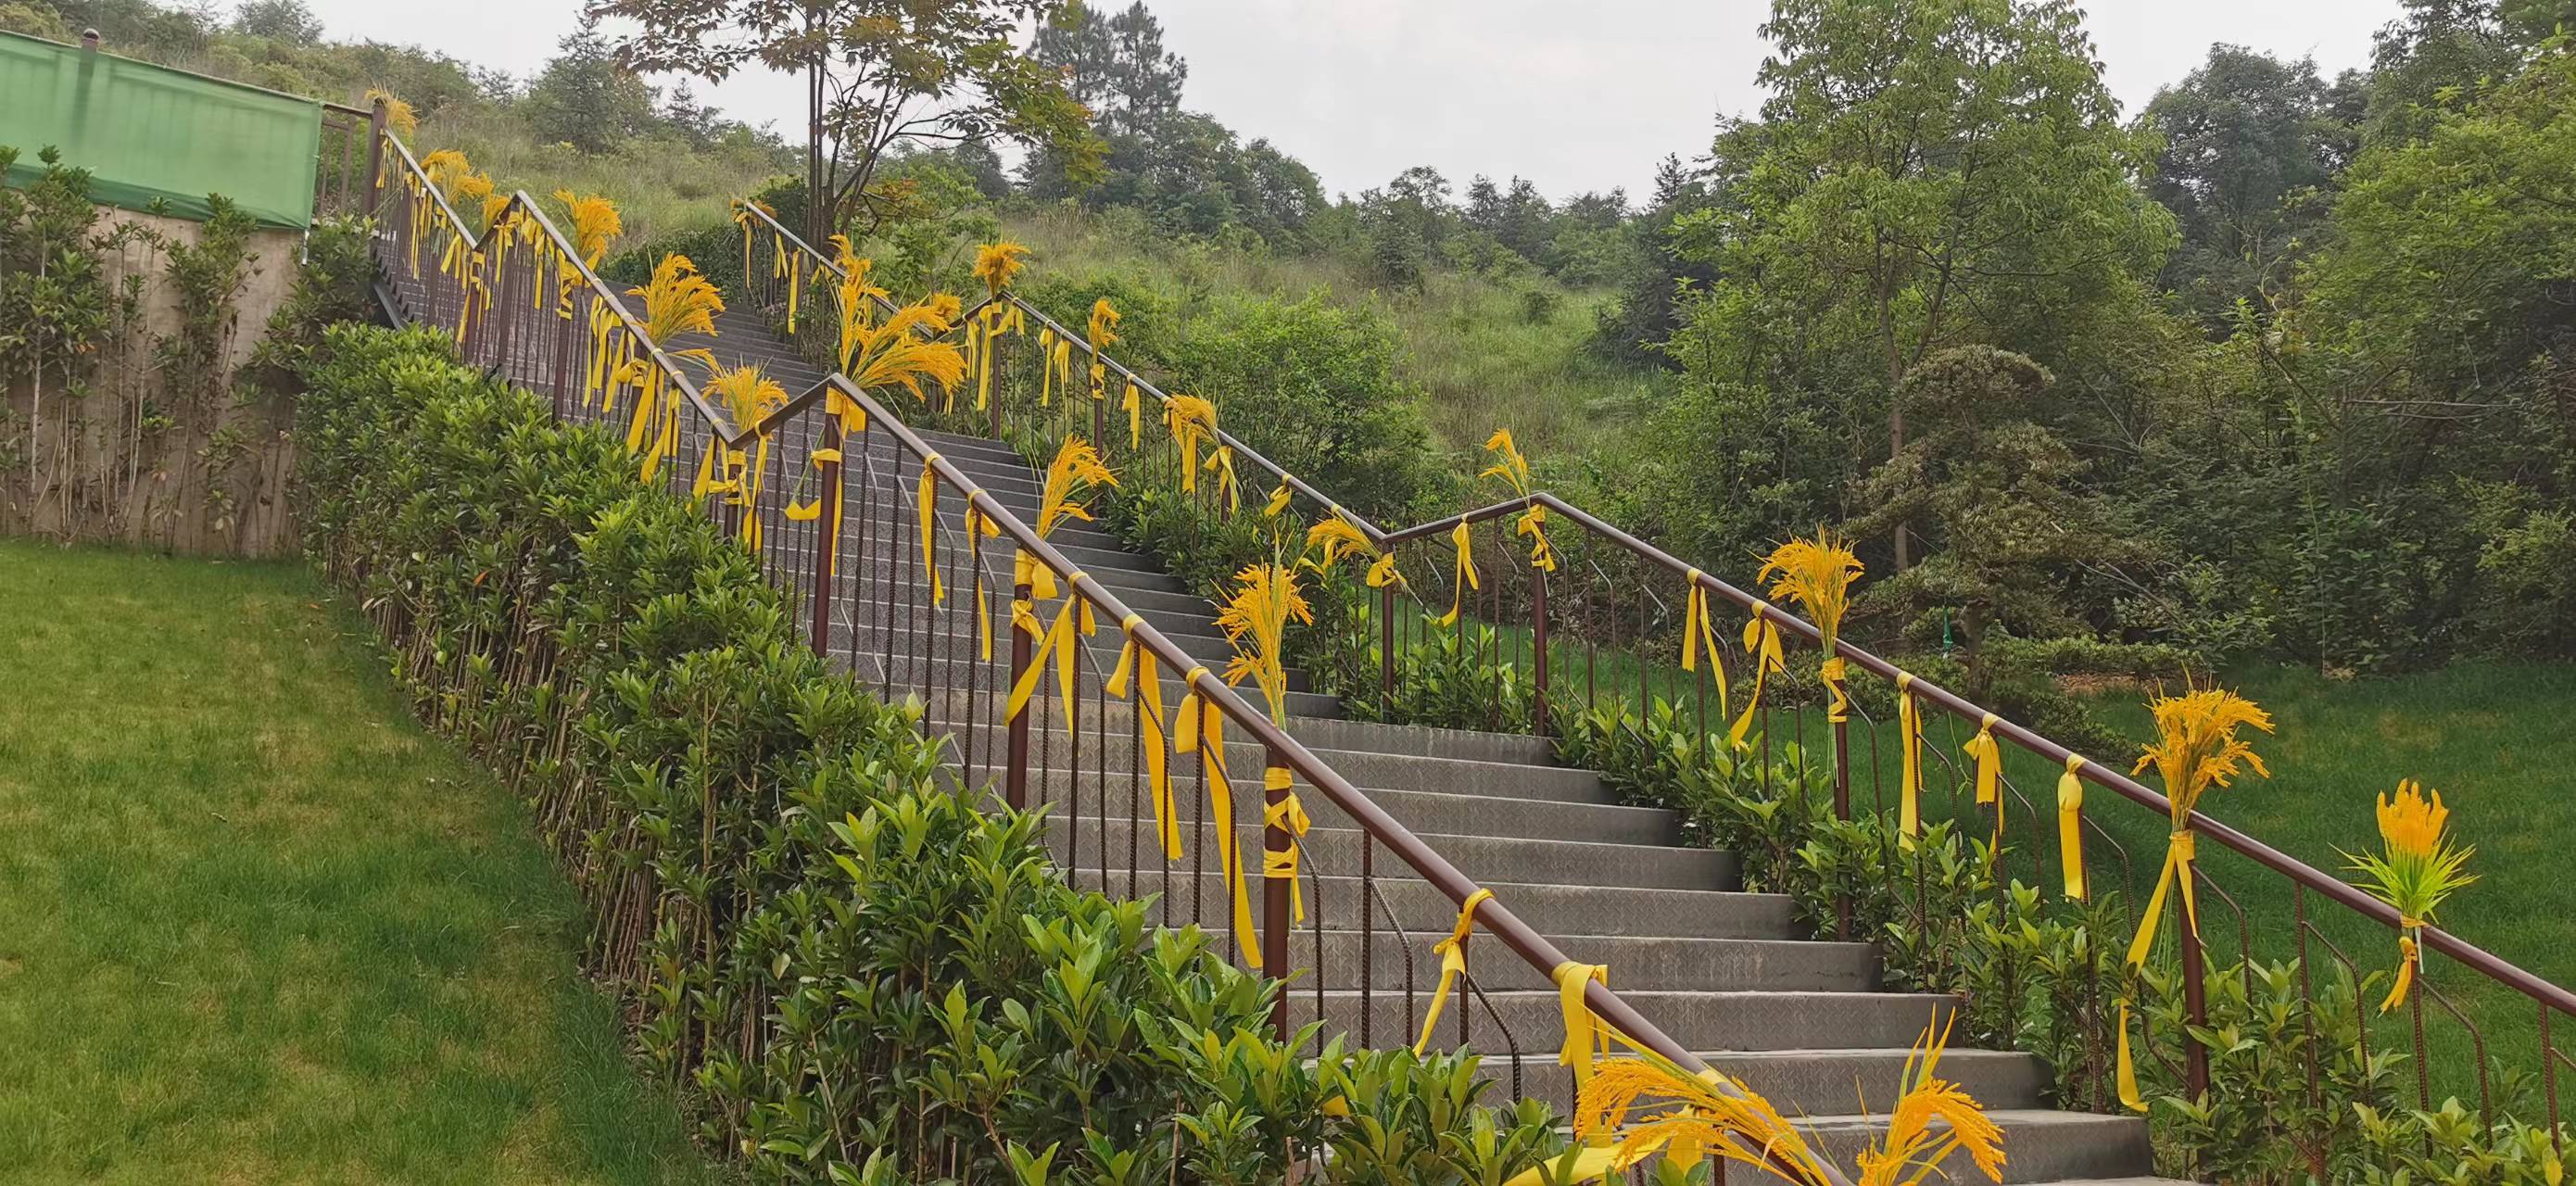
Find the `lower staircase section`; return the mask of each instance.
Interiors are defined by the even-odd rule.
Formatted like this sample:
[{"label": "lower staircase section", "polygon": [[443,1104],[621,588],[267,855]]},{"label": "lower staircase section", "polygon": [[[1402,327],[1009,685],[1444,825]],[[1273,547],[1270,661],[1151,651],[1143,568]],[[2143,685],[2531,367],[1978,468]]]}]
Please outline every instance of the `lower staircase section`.
[{"label": "lower staircase section", "polygon": [[[1333,697],[1292,691],[1288,732],[1577,961],[1607,965],[1620,995],[1711,1064],[1760,1091],[1847,1168],[1866,1144],[1882,1137],[1911,1043],[1956,1005],[1950,997],[1885,990],[1873,945],[1817,940],[1795,923],[1785,896],[1741,892],[1732,855],[1682,845],[1674,812],[1619,803],[1596,773],[1555,766],[1550,745],[1536,738],[1346,721]],[[1227,877],[1206,854],[1218,839],[1203,778],[1174,758],[1174,819],[1184,858],[1161,858],[1143,741],[1130,703],[1093,694],[1118,661],[1117,632],[1105,624],[1077,648],[1079,694],[1069,715],[1048,672],[1031,707],[1029,798],[1051,811],[1051,846],[1077,883],[1119,896],[1155,897],[1155,921],[1229,931]],[[1431,944],[1449,933],[1458,912],[1313,788],[1298,785],[1312,822],[1303,839],[1300,880],[1309,918],[1290,947],[1291,1021],[1316,1020],[1372,1046],[1411,1044],[1419,1034],[1439,966]],[[890,696],[918,698],[928,724],[952,735],[963,771],[978,775],[1008,741],[993,696],[1008,677],[1009,555],[983,555],[995,651],[987,664],[967,616],[852,605],[833,652]],[[1952,1049],[1942,1063],[2006,1131],[2007,1182],[2147,1181],[2153,1161],[2141,1119],[2051,1109],[2047,1067],[2020,1052]],[[1491,940],[1469,942],[1473,993],[1462,989],[1434,1028],[1432,1044],[1487,1052],[1489,1071],[1524,1094],[1570,1108],[1571,1074],[1554,1064],[1562,1024],[1558,996],[1546,976]],[[1210,604],[1108,533],[1078,522],[1057,529],[1049,542],[1211,670],[1232,654]],[[923,433],[929,445],[1012,511],[1034,519],[1039,477],[1010,448],[989,440]],[[1260,902],[1259,752],[1238,745],[1228,756],[1236,841],[1256,913]],[[918,543],[889,537],[889,548],[850,559],[882,574],[886,598],[920,576]],[[870,475],[876,499],[911,500],[916,475],[892,464]],[[963,507],[935,508],[941,530],[963,541]],[[1956,1182],[1984,1180],[1964,1156],[1942,1166]],[[960,688],[958,665],[986,669]]]}]

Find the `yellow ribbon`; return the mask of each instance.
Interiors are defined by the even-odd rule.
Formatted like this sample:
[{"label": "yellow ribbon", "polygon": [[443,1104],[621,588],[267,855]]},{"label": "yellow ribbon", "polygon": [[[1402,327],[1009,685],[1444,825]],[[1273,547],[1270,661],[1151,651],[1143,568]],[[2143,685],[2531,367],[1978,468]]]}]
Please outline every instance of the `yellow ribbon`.
[{"label": "yellow ribbon", "polygon": [[1900,791],[1900,845],[1909,850],[1920,833],[1920,820],[1922,709],[1908,691],[1914,678],[1910,672],[1900,671],[1897,675],[1899,740],[1902,753]]},{"label": "yellow ribbon", "polygon": [[1828,707],[1829,723],[1844,724],[1850,720],[1851,701],[1845,686],[1847,675],[1847,660],[1838,654],[1826,658],[1820,665],[1819,674],[1832,698]]},{"label": "yellow ribbon", "polygon": [[1608,971],[1606,965],[1585,964],[1569,960],[1556,966],[1550,974],[1559,991],[1564,1037],[1558,1064],[1573,1068],[1578,1094],[1591,1081],[1598,1055],[1607,1053],[1610,1036],[1609,1028],[1599,1023],[1585,1002],[1585,986],[1592,981],[1608,986]]},{"label": "yellow ribbon", "polygon": [[[2193,885],[2194,834],[2186,828],[2178,828],[2170,834],[2167,854],[2136,934],[2125,959],[2132,967],[2143,967],[2155,939],[2170,889],[2179,880],[2183,905],[2183,925],[2197,934],[2196,892]],[[2122,1104],[2138,1112],[2148,1109],[2137,1088],[2128,1037],[2129,1002],[2124,996],[2119,1003],[2119,1039],[2117,1057],[2117,1081]]]},{"label": "yellow ribbon", "polygon": [[1134,701],[1143,733],[1143,751],[1146,762],[1153,810],[1160,842],[1167,860],[1178,860],[1182,854],[1180,832],[1172,801],[1167,760],[1168,724],[1156,657],[1142,645],[1135,632],[1144,620],[1132,611],[1122,619],[1121,628],[1125,638],[1115,671],[1103,688],[1108,695],[1128,699],[1131,675],[1140,694]]},{"label": "yellow ribbon", "polygon": [[1131,380],[1125,384],[1123,407],[1127,414],[1131,437],[1131,450],[1141,448],[1141,392],[1137,384]]},{"label": "yellow ribbon", "polygon": [[1451,538],[1455,552],[1455,574],[1453,580],[1453,604],[1451,610],[1437,621],[1442,628],[1452,626],[1459,620],[1464,590],[1482,587],[1471,557],[1471,537],[1468,523],[1462,520],[1452,529]]},{"label": "yellow ribbon", "polygon": [[1403,588],[1403,580],[1396,566],[1396,559],[1392,551],[1380,555],[1368,570],[1365,579],[1367,585],[1372,588],[1381,588],[1391,584]]},{"label": "yellow ribbon", "polygon": [[1441,972],[1420,1035],[1413,1049],[1417,1057],[1427,1051],[1439,1017],[1452,990],[1456,977],[1466,969],[1465,943],[1473,927],[1476,908],[1494,896],[1489,889],[1477,888],[1463,901],[1451,936],[1434,944],[1434,952],[1442,958]]},{"label": "yellow ribbon", "polygon": [[937,498],[937,479],[933,464],[941,455],[933,451],[924,455],[922,468],[917,487],[917,517],[924,565],[934,606],[944,605],[944,585],[934,562],[934,526]]},{"label": "yellow ribbon", "polygon": [[2084,787],[2078,771],[2086,762],[2082,756],[2069,754],[2057,790],[2062,871],[2066,898],[2079,901],[2087,897],[2085,868],[2082,856],[2081,812],[2084,799]]},{"label": "yellow ribbon", "polygon": [[1214,699],[1201,693],[1197,682],[1209,673],[1204,666],[1195,666],[1184,676],[1185,694],[1179,705],[1179,717],[1174,739],[1174,753],[1199,753],[1203,760],[1204,779],[1209,793],[1220,850],[1220,866],[1231,902],[1232,924],[1236,943],[1248,967],[1259,971],[1263,965],[1241,868],[1239,845],[1234,829],[1232,794],[1223,763],[1222,714]]},{"label": "yellow ribbon", "polygon": [[1264,510],[1264,518],[1275,518],[1289,507],[1291,496],[1290,488],[1283,482],[1272,491]]},{"label": "yellow ribbon", "polygon": [[1233,464],[1232,446],[1221,444],[1213,450],[1204,464],[1204,468],[1218,471],[1222,484],[1220,491],[1229,514],[1239,508],[1239,485]]},{"label": "yellow ribbon", "polygon": [[[977,619],[977,629],[981,661],[990,662],[993,657],[991,621],[987,588],[979,555],[970,561]],[[968,506],[965,521],[969,549],[980,552],[975,546],[978,534],[985,538],[998,537],[1000,530],[973,502],[975,496],[984,493],[979,486],[966,491]],[[834,530],[837,538],[839,516],[836,510]]]},{"label": "yellow ribbon", "polygon": [[1530,556],[1532,567],[1549,572],[1557,571],[1559,564],[1551,544],[1544,531],[1545,507],[1533,504],[1516,522],[1516,534],[1531,537],[1533,542]]},{"label": "yellow ribbon", "polygon": [[1042,327],[1038,339],[1042,383],[1039,406],[1048,406],[1052,395],[1054,374],[1052,360],[1057,335],[1051,327]]},{"label": "yellow ribbon", "polygon": [[1720,697],[1721,717],[1728,715],[1727,707],[1730,691],[1705,587],[1701,583],[1703,572],[1692,567],[1686,574],[1687,591],[1684,630],[1685,637],[1682,667],[1684,671],[1697,671],[1699,651],[1705,649]]},{"label": "yellow ribbon", "polygon": [[1290,835],[1290,842],[1284,849],[1270,850],[1264,844],[1264,879],[1288,879],[1291,884],[1292,908],[1295,920],[1302,922],[1305,918],[1299,877],[1302,839],[1309,831],[1311,820],[1292,788],[1292,772],[1286,767],[1270,767],[1265,770],[1265,791],[1287,792],[1273,803],[1265,795],[1264,822],[1266,826],[1285,829]]},{"label": "yellow ribbon", "polygon": [[1987,857],[1990,866],[2002,847],[2004,820],[2004,806],[2000,789],[2000,749],[1991,732],[1998,719],[1993,713],[1985,713],[1982,719],[1979,732],[1962,747],[1964,753],[1975,761],[1975,802],[1980,805],[1992,804],[1995,812],[1994,833]]},{"label": "yellow ribbon", "polygon": [[[1016,678],[1006,705],[1006,721],[1019,719],[1045,670],[1053,666],[1068,722],[1073,718],[1077,669],[1072,655],[1077,620],[1083,633],[1093,633],[1094,625],[1089,604],[1077,591],[1069,591],[1052,622],[1040,625],[1031,600],[1013,600],[1013,626],[1030,634],[1034,643],[1031,663]],[[1017,582],[1032,584],[1034,597],[1053,596],[1054,580],[1045,581],[1046,595],[1035,594],[1036,584],[1023,577]],[[1023,551],[1021,565],[1041,571],[1045,570]],[[1084,574],[1077,571],[1067,574],[1067,585]]]},{"label": "yellow ribbon", "polygon": [[1769,607],[1757,602],[1754,615],[1747,623],[1743,632],[1743,645],[1754,664],[1756,681],[1751,691],[1746,709],[1738,716],[1729,732],[1730,744],[1739,750],[1747,747],[1749,732],[1756,715],[1769,670],[1779,670],[1786,674],[1785,654],[1777,625],[1764,612]]},{"label": "yellow ribbon", "polygon": [[2420,963],[2420,947],[2417,936],[2424,922],[2413,918],[2401,916],[2400,923],[2402,933],[2399,940],[2401,961],[2392,990],[2380,1006],[2380,1013],[2390,1012],[2403,1005],[2408,996]]}]

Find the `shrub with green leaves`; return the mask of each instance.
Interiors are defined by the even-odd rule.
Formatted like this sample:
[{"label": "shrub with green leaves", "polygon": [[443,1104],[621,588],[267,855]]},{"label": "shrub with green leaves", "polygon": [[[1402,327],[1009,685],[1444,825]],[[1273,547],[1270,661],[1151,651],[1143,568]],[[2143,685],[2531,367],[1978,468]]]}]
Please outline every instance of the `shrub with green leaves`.
[{"label": "shrub with green leaves", "polygon": [[1276,1183],[1301,1159],[1325,1182],[1499,1183],[1564,1148],[1544,1107],[1490,1108],[1475,1056],[1350,1051],[1310,1030],[1283,1044],[1268,1031],[1271,985],[1226,963],[1200,931],[1147,928],[1144,905],[1073,890],[1048,861],[1039,817],[979,806],[948,779],[912,708],[879,703],[813,656],[752,558],[692,504],[636,483],[620,443],[603,430],[556,425],[542,401],[457,364],[444,334],[337,326],[297,359],[305,383],[298,496],[313,556],[367,606],[420,713],[506,776],[594,908],[589,969],[622,999],[643,1064],[681,1090],[709,1147],[744,1160],[758,1181],[873,1184],[940,1181]]}]

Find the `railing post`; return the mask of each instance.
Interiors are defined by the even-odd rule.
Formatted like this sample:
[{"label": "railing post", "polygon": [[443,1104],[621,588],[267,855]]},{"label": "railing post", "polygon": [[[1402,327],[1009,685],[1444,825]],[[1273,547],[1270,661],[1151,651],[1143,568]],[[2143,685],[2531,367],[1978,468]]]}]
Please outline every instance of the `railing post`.
[{"label": "railing post", "polygon": [[[1847,823],[1851,819],[1850,796],[1850,750],[1847,720],[1837,719],[1830,723],[1835,763],[1834,786],[1834,807],[1837,820]],[[1852,904],[1849,894],[1837,894],[1836,904],[1837,924],[1836,939],[1846,941],[1850,938]],[[1761,658],[1757,655],[1753,660],[1758,664]]]},{"label": "railing post", "polygon": [[[2185,1055],[2187,1092],[2196,1101],[2204,1097],[2210,1084],[2207,1051],[2191,1034],[2192,1027],[2206,1027],[2208,1021],[2205,995],[2203,947],[2190,911],[2184,910],[2179,920],[2180,941],[2179,952],[2182,965],[2186,1028],[2183,1037]],[[2180,872],[2183,877],[2193,877],[2192,866],[2184,865]]]},{"label": "railing post", "polygon": [[1544,739],[1552,735],[1552,722],[1549,704],[1549,643],[1547,613],[1547,570],[1533,565],[1531,569],[1532,580],[1533,669],[1534,675],[1533,734]]},{"label": "railing post", "polygon": [[1379,614],[1381,653],[1381,712],[1388,714],[1388,719],[1392,719],[1395,683],[1395,628],[1396,594],[1394,583],[1390,583],[1381,587]]},{"label": "railing post", "polygon": [[[1006,803],[1015,810],[1025,810],[1028,801],[1029,745],[1028,705],[1008,719],[1004,782]],[[1032,661],[1032,648],[1028,632],[1017,627],[1015,622],[1011,629],[1010,683],[1006,687],[1017,687]],[[1031,586],[1025,582],[1014,585],[1013,597],[1015,606],[1027,603],[1031,596]]]},{"label": "railing post", "polygon": [[1275,1036],[1284,1042],[1289,1036],[1289,1006],[1286,976],[1291,926],[1291,905],[1298,886],[1292,876],[1273,876],[1268,872],[1295,841],[1288,829],[1274,818],[1277,807],[1291,796],[1286,756],[1276,748],[1268,748],[1264,784],[1264,891],[1262,930],[1260,939],[1263,964],[1277,991],[1271,1010]]},{"label": "railing post", "polygon": [[383,164],[383,143],[388,124],[388,107],[386,98],[378,97],[373,101],[369,124],[368,142],[366,146],[367,162],[362,209],[369,217],[374,214],[378,205]]},{"label": "railing post", "polygon": [[832,458],[820,462],[821,492],[816,527],[810,634],[813,649],[819,657],[829,658],[831,592],[837,564],[839,541],[837,528],[843,493],[843,458],[848,436],[846,424],[833,415],[828,430]]}]

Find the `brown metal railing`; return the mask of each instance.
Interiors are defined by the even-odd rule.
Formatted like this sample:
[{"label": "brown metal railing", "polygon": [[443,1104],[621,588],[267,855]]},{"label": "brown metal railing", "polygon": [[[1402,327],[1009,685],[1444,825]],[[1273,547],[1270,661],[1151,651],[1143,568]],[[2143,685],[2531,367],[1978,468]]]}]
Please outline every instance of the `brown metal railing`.
[{"label": "brown metal railing", "polygon": [[[1201,504],[1220,518],[1262,515],[1265,492],[1283,488],[1308,507],[1347,520],[1380,550],[1396,552],[1411,584],[1375,589],[1370,619],[1358,625],[1380,669],[1336,689],[1395,719],[1546,735],[1571,710],[1666,711],[1705,737],[1727,733],[1730,698],[1721,693],[1709,663],[1686,674],[1677,662],[1689,591],[1695,585],[1724,619],[1715,630],[1739,705],[1753,667],[1737,635],[1749,616],[1767,620],[1793,645],[1811,648],[1821,639],[1815,626],[1544,491],[1391,531],[1323,493],[1229,434],[1219,433],[1248,489],[1231,501],[1200,482]],[[1992,737],[2025,760],[2004,764],[1998,831],[2012,855],[2028,858],[2033,884],[2056,885],[2054,776],[2076,754],[2067,747],[1841,638],[1835,649],[1853,672],[1882,684],[1881,704],[1903,695],[1937,712],[1923,726],[1924,787],[1962,785],[1960,742],[1993,715]],[[996,386],[993,404],[972,414],[990,435],[1032,440],[1042,450],[1069,433],[1085,433],[1124,470],[1172,478],[1183,465],[1167,433],[1130,440],[1121,403],[1129,383],[1150,402],[1144,420],[1153,427],[1170,398],[1159,386],[1007,290],[994,300],[1073,345],[1075,389],[1045,408],[1032,405],[1026,387]],[[2345,882],[2197,810],[2185,826],[2205,842],[2194,878],[2208,893],[2210,927],[2234,915],[2240,966],[2248,977],[2258,946],[2248,912],[2210,874],[2207,843],[2287,881],[2294,919],[2286,919],[2309,1003],[2308,939],[2324,937],[2308,915],[2311,895],[2333,903],[2358,924],[2396,935],[2401,919],[2391,907]],[[1833,754],[1833,810],[1840,819],[1889,810],[1891,790],[1879,726],[1857,696],[1853,711],[1863,726],[1859,755],[1849,725],[1778,708],[1795,687],[1813,691],[1812,666],[1792,663],[1756,711],[1758,743],[1766,770],[1776,745],[1812,755],[1809,733]],[[2419,932],[2424,951],[2444,955],[2490,986],[2519,995],[2538,1016],[2539,1069],[2550,1131],[2558,1129],[2559,1064],[2576,1065],[2551,1038],[2560,1016],[2576,1016],[2576,994],[2446,931],[2429,925]],[[2486,1033],[2442,992],[2425,983],[2410,999],[2418,1105],[2434,1106],[2425,1030],[2425,999],[2455,1019],[2473,1047],[2480,1106],[2493,1116]],[[1461,703],[1427,703],[1418,673],[1404,669],[1434,640],[1462,651],[1489,680]],[[2203,940],[2191,927],[2177,926],[2184,1015],[2191,1026],[2208,1021]],[[2169,827],[2169,801],[2116,767],[2088,758],[2077,776],[2155,814],[2158,829]],[[2132,887],[2135,862],[2119,837],[2090,810],[2082,818],[2087,864],[2117,868],[2119,888]],[[1456,601],[1469,628],[1443,630],[1430,620],[1451,605],[1452,531],[1464,525],[1480,582]],[[1531,541],[1512,526],[1532,508],[1541,510],[1561,567],[1551,574],[1528,563]],[[2208,1087],[2206,1051],[2186,1037],[2179,1076],[2194,1094]],[[2012,771],[2035,761],[2050,772],[2036,799]],[[1855,807],[1854,771],[1866,771],[1871,804]],[[1093,394],[1083,372],[1097,362],[1108,390]],[[820,257],[774,222],[783,244]],[[1908,871],[1890,869],[1900,898]],[[2358,983],[2363,969],[2335,950]],[[2097,1009],[2111,992],[2087,990]]]},{"label": "brown metal railing", "polygon": [[[999,480],[990,491],[940,450],[977,448],[976,442],[935,439],[905,424],[907,410],[834,374],[745,425],[709,402],[524,193],[513,195],[479,236],[444,200],[396,138],[386,134],[369,188],[382,228],[378,252],[409,318],[456,332],[462,356],[546,397],[561,420],[602,424],[649,445],[638,475],[689,498],[758,552],[771,579],[791,596],[812,645],[889,700],[918,705],[926,725],[953,738],[952,764],[963,785],[992,787],[1012,805],[1049,811],[1048,843],[1069,875],[1111,894],[1159,895],[1162,919],[1242,935],[1235,954],[1282,979],[1273,1019],[1284,1038],[1313,1020],[1375,1046],[1410,1041],[1425,1018],[1431,978],[1416,975],[1416,931],[1457,912],[1481,887],[1212,672],[1222,657],[1169,636],[1030,526],[1035,484]],[[1520,1095],[1524,1044],[1511,1026],[1557,1015],[1556,990],[1488,991],[1470,969],[1451,1008],[1456,1042],[1495,1032]],[[1485,898],[1473,920],[1546,984],[1567,957],[1498,897]],[[1693,1072],[1706,1064],[1603,984],[1586,982],[1584,1001],[1604,1023]],[[1168,753],[1174,823],[1184,834],[1180,862],[1164,861],[1153,828],[1152,752]],[[1014,628],[1015,609],[1045,624],[1068,612],[1076,626],[1069,665],[1038,652],[1035,630]],[[1228,744],[1187,754],[1169,752],[1187,696]],[[1153,661],[1163,686],[1159,713],[1141,678],[1114,696],[1107,677],[1124,650]],[[1229,924],[1235,889],[1259,881],[1257,921],[1241,932]],[[1316,830],[1300,835],[1285,804],[1300,788],[1319,797]],[[1008,711],[1011,684],[1045,666],[1023,712]],[[1261,853],[1230,871],[1222,854],[1257,832]],[[777,246],[831,264],[773,222]],[[1296,875],[1269,872],[1273,854],[1298,853]],[[1234,805],[1231,831],[1212,818],[1220,794]],[[1050,577],[1064,600],[1032,595]],[[636,402],[648,386],[662,393],[648,411]],[[602,383],[598,359],[617,362]],[[1036,417],[993,426],[1027,429]]]}]

